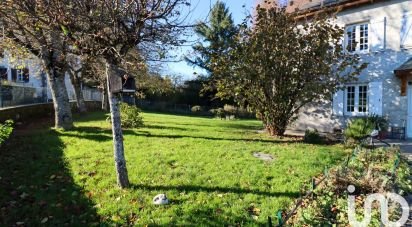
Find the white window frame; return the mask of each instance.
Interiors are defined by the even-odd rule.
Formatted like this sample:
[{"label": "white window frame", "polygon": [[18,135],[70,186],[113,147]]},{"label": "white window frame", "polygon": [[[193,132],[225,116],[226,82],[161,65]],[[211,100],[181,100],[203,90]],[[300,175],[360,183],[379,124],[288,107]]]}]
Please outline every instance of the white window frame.
[{"label": "white window frame", "polygon": [[16,74],[16,82],[24,82],[24,73],[23,69],[17,69],[16,72],[17,76]]},{"label": "white window frame", "polygon": [[[351,24],[346,26],[345,29],[345,48],[346,52],[351,53],[368,53],[370,50],[370,23],[368,22],[361,22],[363,23]],[[355,37],[355,49],[351,51],[349,50],[348,49],[350,37],[349,38],[348,32],[354,29]],[[366,38],[366,44],[364,43],[362,45],[367,45],[367,49],[362,49],[361,51],[361,41],[365,39]],[[361,36],[362,32],[361,30],[362,28],[364,29],[363,34],[362,38]],[[366,33],[366,37],[365,36],[365,31]]]},{"label": "white window frame", "polygon": [[30,74],[29,76],[29,80],[27,81],[24,80],[24,70],[26,69],[16,69],[16,82],[19,83],[28,83],[30,80]]},{"label": "white window frame", "polygon": [[[346,86],[344,94],[344,112],[346,116],[367,116],[369,113],[369,88],[368,84],[351,84]],[[354,97],[354,111],[348,111],[348,88],[350,87],[354,87],[355,96]],[[365,106],[366,110],[365,112],[361,112],[359,111],[360,105],[360,87],[366,87],[366,101]]]}]

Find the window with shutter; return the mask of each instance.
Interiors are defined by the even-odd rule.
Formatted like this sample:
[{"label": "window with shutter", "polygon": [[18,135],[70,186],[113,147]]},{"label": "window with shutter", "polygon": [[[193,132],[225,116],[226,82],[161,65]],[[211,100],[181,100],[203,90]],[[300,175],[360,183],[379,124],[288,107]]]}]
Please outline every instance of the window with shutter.
[{"label": "window with shutter", "polygon": [[364,23],[360,24],[350,25],[345,28],[346,50],[349,52],[368,52],[369,50],[369,24],[367,23]]},{"label": "window with shutter", "polygon": [[368,86],[366,85],[351,85],[346,87],[345,104],[345,114],[349,116],[360,116],[367,115],[369,110],[368,103]]}]

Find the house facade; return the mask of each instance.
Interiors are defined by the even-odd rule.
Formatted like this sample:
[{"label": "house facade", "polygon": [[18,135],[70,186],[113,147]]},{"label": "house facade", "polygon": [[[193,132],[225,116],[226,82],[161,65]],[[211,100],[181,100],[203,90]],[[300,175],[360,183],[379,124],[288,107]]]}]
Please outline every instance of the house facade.
[{"label": "house facade", "polygon": [[298,120],[290,125],[289,129],[296,130],[316,129],[322,132],[331,132],[335,130],[344,128],[349,120],[355,117],[363,117],[374,114],[382,116],[388,120],[390,128],[406,133],[406,137],[412,138],[412,1],[408,0],[311,0],[278,0],[278,6],[285,7],[287,12],[298,11],[302,17],[309,17],[327,8],[334,8],[339,11],[334,22],[345,29],[345,34],[342,40],[348,52],[359,54],[363,62],[367,62],[368,66],[361,74],[358,80],[351,83],[342,85],[342,89],[335,94],[330,99],[308,105],[300,112]]},{"label": "house facade", "polygon": [[[11,56],[5,51],[0,57],[0,108],[9,106],[13,106],[27,104],[51,102],[52,98],[51,93],[46,74],[43,69],[40,60],[34,57],[21,59],[15,58]],[[82,89],[85,100],[94,100],[101,101],[101,92],[97,89],[84,86]],[[75,94],[73,86],[68,75],[65,75],[65,82],[68,94],[70,100],[75,100]]]}]

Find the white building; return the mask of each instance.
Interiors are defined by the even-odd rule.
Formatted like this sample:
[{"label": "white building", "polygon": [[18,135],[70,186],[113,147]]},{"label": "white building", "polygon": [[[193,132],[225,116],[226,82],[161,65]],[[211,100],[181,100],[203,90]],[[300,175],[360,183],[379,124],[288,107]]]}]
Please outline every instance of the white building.
[{"label": "white building", "polygon": [[[0,78],[1,84],[0,103],[0,107],[10,106],[35,103],[50,102],[52,99],[51,93],[46,74],[42,68],[41,62],[36,58],[16,59],[4,52],[0,57]],[[85,100],[101,100],[101,94],[97,89],[86,87],[82,88]],[[68,75],[66,75],[65,80],[68,93],[70,100],[75,100],[75,95],[74,90]]]},{"label": "white building", "polygon": [[[291,125],[290,129],[300,130],[315,129],[325,132],[331,132],[335,129],[343,128],[349,119],[356,117],[361,117],[376,114],[387,118],[391,127],[397,130],[405,130],[407,137],[412,138],[412,1],[407,0],[295,0],[286,2],[287,11],[291,12],[296,10],[305,15],[310,16],[326,8],[336,8],[341,10],[337,15],[336,23],[345,29],[344,45],[349,48],[350,52],[359,54],[364,62],[369,62],[368,67],[361,74],[358,81],[353,83],[344,85],[345,89],[336,93],[331,100],[326,100],[322,103],[318,103],[306,106],[301,112],[297,121]],[[285,0],[281,2],[285,6]]]}]

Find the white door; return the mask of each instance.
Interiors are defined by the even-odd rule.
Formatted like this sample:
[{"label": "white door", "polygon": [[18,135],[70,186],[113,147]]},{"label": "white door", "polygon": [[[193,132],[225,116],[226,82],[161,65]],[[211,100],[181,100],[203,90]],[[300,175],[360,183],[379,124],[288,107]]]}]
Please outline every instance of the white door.
[{"label": "white door", "polygon": [[410,81],[408,84],[407,92],[408,98],[408,102],[407,125],[407,136],[408,138],[412,138],[412,84]]}]

